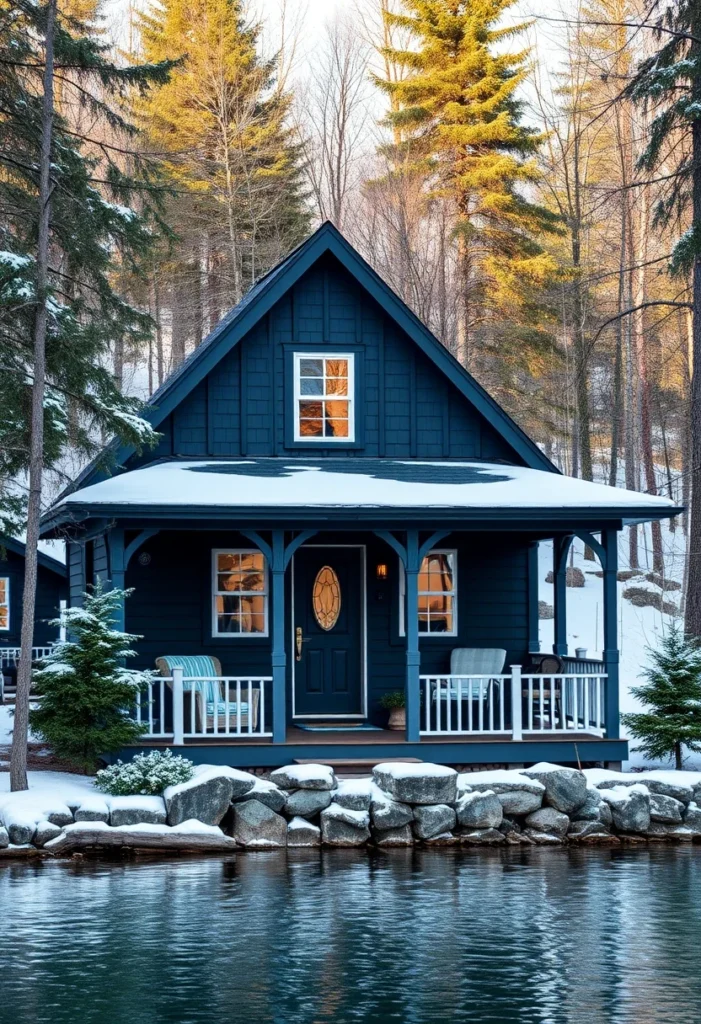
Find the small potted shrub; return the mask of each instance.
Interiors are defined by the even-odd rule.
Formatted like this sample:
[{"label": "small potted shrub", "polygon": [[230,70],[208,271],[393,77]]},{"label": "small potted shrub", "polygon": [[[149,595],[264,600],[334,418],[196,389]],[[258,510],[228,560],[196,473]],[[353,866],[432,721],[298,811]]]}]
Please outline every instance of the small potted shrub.
[{"label": "small potted shrub", "polygon": [[380,699],[380,706],[390,712],[389,716],[388,729],[395,731],[403,731],[406,727],[406,705],[405,692],[401,690],[386,692]]}]

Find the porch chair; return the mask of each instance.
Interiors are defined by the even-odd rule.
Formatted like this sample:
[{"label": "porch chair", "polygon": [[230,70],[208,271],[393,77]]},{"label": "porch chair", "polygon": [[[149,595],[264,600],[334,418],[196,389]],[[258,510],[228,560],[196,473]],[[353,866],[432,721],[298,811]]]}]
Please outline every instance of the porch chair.
[{"label": "porch chair", "polygon": [[[194,682],[195,696],[195,732],[214,732],[215,724],[215,708],[217,721],[220,727],[226,720],[227,703],[230,717],[230,725],[235,722],[237,711],[236,695],[230,691],[230,684],[220,678],[205,678]],[[184,676],[197,677],[221,677],[222,672],[220,660],[212,656],[178,656],[162,656],[156,659],[156,666],[162,676],[171,677],[174,668],[182,668]],[[248,702],[248,687],[244,686],[241,692],[241,729],[248,729],[249,717],[250,712],[253,731],[257,728],[260,691],[258,687],[251,688],[250,709]],[[187,693],[192,689],[193,683],[185,681],[183,689]],[[185,711],[186,719],[190,712],[190,703],[185,699]]]},{"label": "porch chair", "polygon": [[[463,701],[474,701],[479,702],[481,693],[484,707],[488,704],[493,690],[492,677],[501,675],[505,663],[507,652],[503,649],[479,648],[456,648],[451,651],[450,668],[450,676],[479,676],[487,679],[487,685],[480,686],[480,680],[475,679],[459,688],[455,681],[451,681],[450,686],[441,692],[442,701],[457,701],[460,695]],[[438,699],[438,687],[435,687],[432,698],[435,703]]]}]

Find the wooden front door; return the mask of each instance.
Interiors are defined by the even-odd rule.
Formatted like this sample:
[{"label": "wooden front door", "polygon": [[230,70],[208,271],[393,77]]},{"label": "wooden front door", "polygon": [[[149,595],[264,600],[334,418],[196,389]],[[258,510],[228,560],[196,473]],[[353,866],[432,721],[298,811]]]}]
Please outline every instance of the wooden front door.
[{"label": "wooden front door", "polygon": [[312,717],[357,716],[363,714],[363,622],[362,609],[363,565],[362,550],[357,547],[303,547],[294,555],[293,662],[295,700],[294,717]]}]

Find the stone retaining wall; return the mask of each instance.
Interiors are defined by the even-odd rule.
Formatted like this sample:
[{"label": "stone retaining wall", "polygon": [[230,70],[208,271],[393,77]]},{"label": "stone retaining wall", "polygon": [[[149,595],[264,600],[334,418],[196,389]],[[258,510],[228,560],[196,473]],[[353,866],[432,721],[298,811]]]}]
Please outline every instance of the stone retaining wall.
[{"label": "stone retaining wall", "polygon": [[220,850],[321,847],[389,847],[414,845],[521,846],[661,841],[676,842],[701,841],[701,773],[679,772],[621,773],[595,769],[582,771],[544,763],[525,769],[460,773],[446,766],[397,762],[377,765],[369,779],[337,780],[331,767],[320,765],[294,765],[274,770],[266,780],[232,768],[204,767],[187,783],[167,789],[162,797],[104,798],[94,795],[73,806],[59,802],[38,821],[26,810],[4,811],[5,823],[0,826],[0,846],[5,856],[34,849],[57,856],[80,848],[141,847]]}]

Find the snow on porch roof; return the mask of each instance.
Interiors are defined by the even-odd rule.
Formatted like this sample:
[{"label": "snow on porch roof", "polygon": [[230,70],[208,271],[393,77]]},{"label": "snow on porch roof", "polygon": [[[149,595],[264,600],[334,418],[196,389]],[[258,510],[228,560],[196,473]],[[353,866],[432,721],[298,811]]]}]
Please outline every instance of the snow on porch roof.
[{"label": "snow on porch roof", "polygon": [[257,509],[413,510],[494,511],[498,510],[607,512],[637,519],[665,518],[679,509],[670,500],[528,468],[496,463],[345,458],[287,458],[283,457],[160,461],[70,493],[56,505],[46,518],[53,518],[63,511],[85,509],[93,513],[163,509],[165,513],[212,510]]}]

